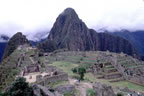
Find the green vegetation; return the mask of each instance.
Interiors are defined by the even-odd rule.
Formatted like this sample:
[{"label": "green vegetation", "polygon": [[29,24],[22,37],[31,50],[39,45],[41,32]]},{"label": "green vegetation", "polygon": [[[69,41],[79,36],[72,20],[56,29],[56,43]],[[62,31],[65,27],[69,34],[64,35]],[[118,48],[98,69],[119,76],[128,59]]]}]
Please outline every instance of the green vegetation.
[{"label": "green vegetation", "polygon": [[121,92],[117,93],[117,96],[124,96],[123,93],[119,93]]},{"label": "green vegetation", "polygon": [[52,87],[50,88],[57,89],[55,88],[61,85],[66,85],[70,83],[67,81],[59,81],[57,82],[52,82],[45,86],[50,87]]},{"label": "green vegetation", "polygon": [[71,70],[76,67],[78,67],[78,65],[70,62],[62,61],[58,61],[54,62],[51,64],[48,65],[56,66],[56,67],[61,69],[65,72],[69,74],[68,75],[72,77],[76,75],[77,74],[74,74]]},{"label": "green vegetation", "polygon": [[87,95],[88,96],[96,96],[96,94],[94,90],[92,89],[87,89],[87,93],[86,91]]},{"label": "green vegetation", "polygon": [[[42,68],[43,66],[43,70],[45,70],[46,66],[55,66],[60,69],[61,69],[65,72],[68,73],[69,76],[73,78],[78,78],[80,77],[79,74],[74,74],[79,72],[74,68],[78,68],[81,67],[87,69],[91,66],[89,65],[99,62],[97,61],[106,63],[106,59],[104,60],[105,57],[100,54],[99,57],[96,57],[96,52],[85,52],[85,56],[83,56],[83,52],[73,52],[67,51],[69,52],[62,52],[52,53],[52,55],[46,56],[37,57],[39,61],[43,63]],[[22,54],[21,53],[25,52],[24,48],[23,50],[17,50],[12,53],[9,57],[4,60],[6,61],[1,63],[0,68],[3,70],[0,70],[0,73],[2,73],[2,78],[4,78],[3,85],[1,86],[0,87],[4,89],[5,88],[10,85],[12,81],[14,81],[16,75],[18,75],[23,67],[26,65],[30,65],[31,63],[31,61],[29,57],[30,55],[35,53],[34,51],[30,50],[26,53],[25,59],[20,67],[16,68],[15,65],[17,62],[18,57]],[[141,86],[127,81],[123,81],[110,83],[108,80],[104,79],[98,79],[97,77],[101,76],[99,75],[94,75],[91,73],[87,73],[83,72],[85,73],[80,75],[82,80],[82,76],[84,80],[84,81],[93,82],[100,82],[103,84],[107,84],[112,85],[113,89],[114,88],[118,86],[121,88],[123,88],[128,87],[129,89],[137,91],[142,92],[144,91],[144,86]],[[69,82],[56,82],[58,83],[49,84],[54,88],[55,88],[60,85],[66,84]],[[124,65],[126,66],[130,66],[129,62],[125,61],[127,58],[121,58],[119,59],[121,63],[121,64],[125,64],[122,62],[128,62]],[[113,69],[111,65],[107,65],[105,68],[108,70]],[[35,57],[32,58],[35,59]],[[129,60],[131,60],[131,59],[127,59]],[[84,78],[83,76],[81,75],[84,75]],[[47,62],[49,63],[44,63]],[[79,73],[81,73],[80,71]]]},{"label": "green vegetation", "polygon": [[137,91],[142,92],[144,91],[144,86],[139,85],[126,81],[122,81],[110,83],[108,80],[104,79],[97,79],[96,76],[95,76],[91,73],[86,73],[85,76],[85,80],[92,82],[101,82],[103,84],[108,84],[112,86],[114,88],[118,86],[121,88],[123,88],[128,87],[129,89]]},{"label": "green vegetation", "polygon": [[64,96],[75,96],[74,93],[75,95],[75,91],[71,92],[66,92],[65,91]]},{"label": "green vegetation", "polygon": [[20,77],[16,79],[12,84],[6,91],[7,92],[2,93],[1,96],[32,96],[33,94],[32,88],[30,87],[28,83],[27,83],[25,78]]},{"label": "green vegetation", "polygon": [[84,80],[84,74],[86,73],[86,69],[83,67],[80,67],[72,69],[73,73],[76,73],[80,75],[80,80]]},{"label": "green vegetation", "polygon": [[[73,55],[76,53],[72,52],[60,52],[59,54],[58,52],[57,58],[61,56],[64,59],[62,60],[55,61],[56,56],[50,56],[49,55],[48,60],[51,60],[52,64],[47,64],[50,65],[55,66],[63,70],[67,73],[68,73],[68,75],[72,77],[76,78],[80,77],[78,75],[73,73],[74,70],[72,69],[77,68],[80,66],[81,66],[85,68],[87,68],[87,66],[91,66],[89,65],[97,61],[93,61],[96,60],[96,56],[94,52],[93,53],[87,52],[86,53],[87,56],[85,57],[83,57],[82,52],[77,53],[77,55]],[[132,90],[143,92],[144,90],[144,86],[141,86],[127,81],[123,81],[110,83],[108,80],[104,79],[97,79],[98,76],[101,76],[99,75],[94,76],[92,73],[85,73],[84,79],[85,81],[94,82],[101,82],[103,84],[108,84],[113,86],[114,88],[118,86],[121,88],[123,88],[127,87]],[[104,58],[101,54],[98,56],[102,58],[98,58],[99,63],[100,62],[102,62],[106,63],[106,59],[104,62],[103,58]],[[123,60],[120,61],[128,60],[127,59],[129,57],[125,58],[121,58],[122,57],[118,58]],[[107,69],[114,69],[110,66],[109,65]],[[129,60],[130,60],[132,59],[128,59]],[[95,55],[95,59],[94,57]],[[80,60],[80,64],[79,62]]]}]

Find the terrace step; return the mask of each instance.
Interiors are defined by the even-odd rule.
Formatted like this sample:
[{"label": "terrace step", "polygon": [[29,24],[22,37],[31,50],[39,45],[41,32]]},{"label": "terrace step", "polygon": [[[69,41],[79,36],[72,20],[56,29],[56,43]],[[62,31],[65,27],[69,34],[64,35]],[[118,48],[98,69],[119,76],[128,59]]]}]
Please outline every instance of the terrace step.
[{"label": "terrace step", "polygon": [[121,72],[112,72],[110,73],[104,73],[104,78],[107,79],[113,79],[122,77],[123,76],[119,73]]},{"label": "terrace step", "polygon": [[130,66],[126,68],[140,68],[144,67],[143,63],[142,65],[134,66]]},{"label": "terrace step", "polygon": [[108,65],[104,67],[105,69],[110,68],[114,68],[114,66],[112,65]]},{"label": "terrace step", "polygon": [[124,80],[126,80],[122,77],[118,78],[109,80],[109,82],[113,83],[114,82],[119,82]]},{"label": "terrace step", "polygon": [[104,77],[104,75],[96,75],[95,77],[99,79],[103,79]]},{"label": "terrace step", "polygon": [[112,69],[103,70],[108,73],[113,72],[118,72],[118,70],[114,68],[110,68]]}]

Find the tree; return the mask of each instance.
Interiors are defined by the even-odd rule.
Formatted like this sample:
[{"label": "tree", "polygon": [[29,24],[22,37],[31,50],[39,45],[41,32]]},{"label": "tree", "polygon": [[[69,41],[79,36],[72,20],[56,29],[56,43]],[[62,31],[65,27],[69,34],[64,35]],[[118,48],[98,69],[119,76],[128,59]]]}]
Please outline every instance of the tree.
[{"label": "tree", "polygon": [[78,69],[78,73],[80,76],[80,80],[84,80],[84,74],[86,73],[86,69],[83,67],[79,67]]},{"label": "tree", "polygon": [[32,96],[33,94],[33,93],[32,89],[26,81],[26,79],[22,77],[18,77],[12,84],[8,89],[7,92],[8,96]]}]

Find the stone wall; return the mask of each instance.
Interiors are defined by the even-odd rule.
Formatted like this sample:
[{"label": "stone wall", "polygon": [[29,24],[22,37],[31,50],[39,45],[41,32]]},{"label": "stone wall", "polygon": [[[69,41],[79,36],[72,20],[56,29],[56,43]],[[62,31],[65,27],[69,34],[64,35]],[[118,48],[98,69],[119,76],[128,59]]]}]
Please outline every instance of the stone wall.
[{"label": "stone wall", "polygon": [[144,77],[136,75],[134,76],[132,76],[129,81],[140,85],[144,85]]},{"label": "stone wall", "polygon": [[46,85],[52,82],[63,81],[67,81],[68,79],[68,74],[66,73],[61,73],[61,74],[50,76],[43,77],[39,76],[40,78],[37,77],[36,79],[36,83],[40,84],[45,86]]},{"label": "stone wall", "polygon": [[24,67],[23,76],[27,75],[29,73],[37,72],[41,72],[42,70],[41,66],[37,64],[37,65],[32,64],[34,65],[26,66]]},{"label": "stone wall", "polygon": [[112,74],[104,75],[104,78],[107,79],[114,79],[122,77],[123,76],[119,73],[115,73],[117,74]]},{"label": "stone wall", "polygon": [[113,58],[111,59],[113,63],[112,63],[114,67],[115,65],[115,69],[116,67],[118,71],[122,74],[125,79],[129,81],[140,85],[144,85],[144,70],[143,72],[144,68],[144,67],[129,68],[124,68],[126,67],[121,66],[121,63],[120,65],[118,61],[117,63],[117,58]]}]

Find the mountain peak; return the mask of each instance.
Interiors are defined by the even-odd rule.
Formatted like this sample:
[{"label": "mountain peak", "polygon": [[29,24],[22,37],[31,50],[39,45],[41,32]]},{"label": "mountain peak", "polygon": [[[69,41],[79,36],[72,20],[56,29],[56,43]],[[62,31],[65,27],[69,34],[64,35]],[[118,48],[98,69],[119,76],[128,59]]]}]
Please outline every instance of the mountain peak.
[{"label": "mountain peak", "polygon": [[75,10],[72,8],[66,8],[63,12],[63,14],[76,14]]},{"label": "mountain peak", "polygon": [[19,45],[27,44],[31,45],[30,44],[25,35],[22,34],[22,32],[17,32],[8,42],[4,53],[4,57],[2,58],[5,58],[11,54]]},{"label": "mountain peak", "polygon": [[47,52],[51,51],[51,49],[55,50],[56,49],[66,48],[66,49],[74,51],[98,51],[96,50],[102,51],[106,51],[108,50],[112,52],[116,52],[121,53],[119,52],[124,52],[130,55],[136,54],[135,49],[127,40],[121,38],[115,37],[111,35],[103,33],[104,34],[98,33],[97,34],[95,30],[89,30],[86,25],[78,16],[74,9],[70,8],[67,8],[59,15],[54,24],[46,41],[42,43],[40,43],[38,47],[42,50]]},{"label": "mountain peak", "polygon": [[23,35],[22,32],[18,32],[14,35],[21,35],[22,36]]},{"label": "mountain peak", "polygon": [[75,18],[78,19],[79,18],[76,12],[73,8],[66,8],[60,15],[59,17],[65,16],[65,17],[73,19]]}]

